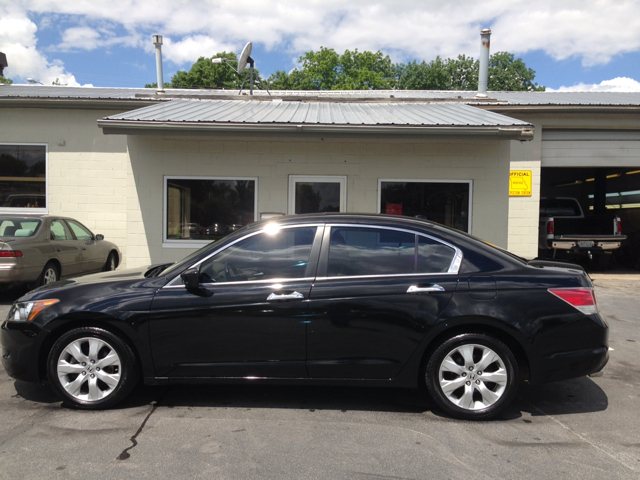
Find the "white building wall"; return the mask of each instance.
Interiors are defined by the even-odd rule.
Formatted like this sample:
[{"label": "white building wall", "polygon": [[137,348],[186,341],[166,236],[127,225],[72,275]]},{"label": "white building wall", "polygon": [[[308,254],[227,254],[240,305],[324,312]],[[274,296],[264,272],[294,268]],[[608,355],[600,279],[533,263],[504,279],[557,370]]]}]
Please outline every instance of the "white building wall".
[{"label": "white building wall", "polygon": [[530,259],[537,257],[538,249],[539,206],[540,198],[541,166],[541,144],[540,125],[536,125],[536,132],[533,140],[525,142],[511,141],[511,155],[510,170],[531,170],[532,176],[532,196],[509,197],[508,244],[507,249],[517,255]]},{"label": "white building wall", "polygon": [[0,108],[0,143],[44,143],[48,145],[48,210],[49,214],[69,216],[78,220],[96,233],[104,234],[105,238],[117,244],[123,254],[125,265],[127,257],[126,239],[127,169],[129,161],[125,136],[104,136],[95,122],[99,118],[121,112],[117,110],[17,108]]},{"label": "white building wall", "polygon": [[378,206],[378,179],[455,180],[473,180],[472,234],[506,248],[509,217],[508,183],[511,148],[509,141],[475,139],[364,139],[232,138],[166,138],[154,136],[128,136],[128,147],[131,161],[127,186],[127,249],[129,266],[177,260],[194,249],[163,246],[163,175],[216,176],[258,176],[258,212],[286,212],[288,197],[288,175],[347,175],[347,212],[376,213]]}]

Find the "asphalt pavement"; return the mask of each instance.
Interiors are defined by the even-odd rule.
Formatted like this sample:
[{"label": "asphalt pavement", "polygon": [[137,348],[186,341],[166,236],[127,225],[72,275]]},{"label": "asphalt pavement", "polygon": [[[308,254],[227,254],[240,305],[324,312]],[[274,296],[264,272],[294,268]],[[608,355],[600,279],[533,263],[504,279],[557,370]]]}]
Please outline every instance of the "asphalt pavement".
[{"label": "asphalt pavement", "polygon": [[[640,274],[595,274],[597,301],[610,326],[611,359],[602,378],[583,378],[536,387],[524,387],[510,409],[498,419],[485,422],[468,422],[448,418],[416,392],[396,389],[244,386],[139,387],[119,408],[100,412],[79,411],[61,405],[48,387],[13,381],[0,367],[0,479],[9,479],[311,479],[397,480],[402,479],[569,479],[640,479]],[[4,318],[20,290],[0,293],[0,318]]]}]

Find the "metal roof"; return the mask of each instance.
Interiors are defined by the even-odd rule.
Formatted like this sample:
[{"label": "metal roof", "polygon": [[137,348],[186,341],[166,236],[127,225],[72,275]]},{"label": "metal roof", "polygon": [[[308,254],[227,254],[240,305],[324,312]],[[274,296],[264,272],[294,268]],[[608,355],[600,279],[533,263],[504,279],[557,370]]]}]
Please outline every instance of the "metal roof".
[{"label": "metal roof", "polygon": [[103,120],[140,122],[203,123],[213,124],[220,123],[253,124],[351,125],[390,126],[394,125],[415,126],[532,126],[529,123],[460,103],[343,103],[280,101],[249,102],[234,100],[174,100],[107,117]]},{"label": "metal roof", "polygon": [[[469,91],[384,90],[353,90],[351,91],[271,91],[272,97],[295,97],[313,99],[338,100],[387,99],[420,99],[437,101],[450,100],[481,105],[499,102],[503,104],[525,106],[640,106],[640,92],[488,92],[488,98],[485,102],[474,97],[477,92]],[[143,88],[66,87],[60,86],[22,85],[8,85],[0,84],[0,100],[15,99],[64,99],[95,100],[158,101],[165,101],[175,97],[218,98],[222,96],[237,96],[238,90],[167,89],[164,95],[155,93],[155,89]],[[254,91],[255,97],[270,96],[266,91]]]}]

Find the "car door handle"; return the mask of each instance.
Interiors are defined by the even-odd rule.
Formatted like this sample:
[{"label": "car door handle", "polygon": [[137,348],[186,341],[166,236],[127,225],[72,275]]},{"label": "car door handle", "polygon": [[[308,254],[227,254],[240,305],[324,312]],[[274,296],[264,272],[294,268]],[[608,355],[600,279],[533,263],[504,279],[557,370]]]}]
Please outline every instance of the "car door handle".
[{"label": "car door handle", "polygon": [[281,294],[271,293],[267,298],[268,301],[275,300],[280,300],[299,299],[303,299],[304,295],[296,291],[293,291],[295,292]]},{"label": "car door handle", "polygon": [[446,290],[441,286],[436,284],[431,284],[427,286],[416,285],[412,285],[408,288],[407,293],[411,293],[432,292],[442,292]]}]

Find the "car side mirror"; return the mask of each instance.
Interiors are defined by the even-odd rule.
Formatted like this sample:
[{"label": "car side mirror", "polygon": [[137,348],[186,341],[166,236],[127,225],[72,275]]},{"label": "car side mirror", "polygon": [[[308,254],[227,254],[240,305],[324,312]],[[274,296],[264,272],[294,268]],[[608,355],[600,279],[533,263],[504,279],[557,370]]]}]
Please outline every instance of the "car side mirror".
[{"label": "car side mirror", "polygon": [[104,240],[104,235],[100,234],[96,234],[98,235],[95,235],[95,239],[98,241]]},{"label": "car side mirror", "polygon": [[181,273],[181,277],[183,282],[187,289],[199,289],[200,283],[200,275],[199,266],[195,266],[187,269]]}]

